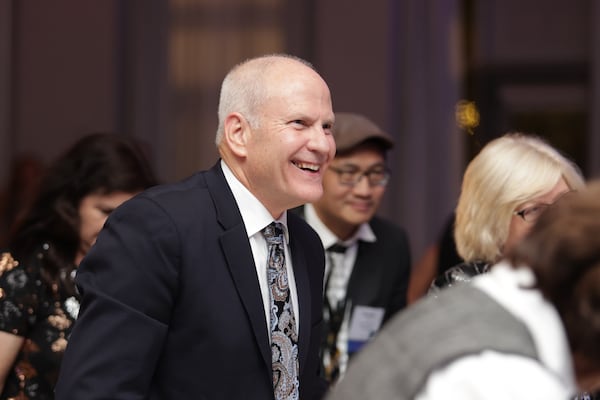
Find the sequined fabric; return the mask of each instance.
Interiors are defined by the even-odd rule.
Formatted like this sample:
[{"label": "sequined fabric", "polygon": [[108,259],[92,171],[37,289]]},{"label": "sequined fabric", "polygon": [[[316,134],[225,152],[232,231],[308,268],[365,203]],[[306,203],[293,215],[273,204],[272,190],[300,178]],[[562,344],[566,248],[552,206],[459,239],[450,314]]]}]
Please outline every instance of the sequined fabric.
[{"label": "sequined fabric", "polygon": [[447,270],[442,274],[435,278],[430,287],[428,293],[434,295],[444,288],[458,284],[471,281],[473,277],[488,272],[492,264],[474,262],[470,263],[465,262],[457,265]]},{"label": "sequined fabric", "polygon": [[15,261],[9,253],[3,253],[0,259],[0,330],[24,337],[25,340],[6,379],[4,390],[0,395],[0,399],[34,399],[45,400],[54,398],[53,391],[58,375],[59,368],[72,326],[79,309],[79,303],[77,299],[64,293],[58,285],[48,285],[42,280],[41,267],[48,246],[46,246],[26,260]]},{"label": "sequined fabric", "polygon": [[297,343],[298,339],[295,318],[289,293],[289,286],[285,263],[285,257],[282,224],[273,222],[262,231],[268,245],[268,267],[267,274],[269,283],[271,304],[270,321],[273,380],[275,400],[295,400],[299,399],[298,362],[298,348]]}]

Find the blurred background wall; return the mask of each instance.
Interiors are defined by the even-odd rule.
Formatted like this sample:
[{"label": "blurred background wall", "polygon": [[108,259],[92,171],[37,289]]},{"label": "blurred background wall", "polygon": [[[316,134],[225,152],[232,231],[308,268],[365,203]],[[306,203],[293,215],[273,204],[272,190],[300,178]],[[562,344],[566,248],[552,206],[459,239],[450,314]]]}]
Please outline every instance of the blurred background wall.
[{"label": "blurred background wall", "polygon": [[[221,80],[231,67],[246,58],[266,53],[288,52],[310,60],[330,85],[335,110],[362,112],[391,133],[398,141],[389,161],[394,173],[381,213],[407,228],[415,260],[436,236],[456,203],[463,169],[480,145],[509,130],[531,131],[547,138],[581,166],[587,177],[600,177],[600,118],[597,111],[600,97],[600,9],[596,1],[531,0],[184,0],[54,0],[48,3],[32,0],[1,0],[0,5],[0,185],[7,186],[11,162],[22,153],[32,154],[49,163],[78,137],[91,131],[108,130],[136,137],[143,142],[162,181],[172,181],[213,165],[217,158],[214,142],[218,93]],[[459,126],[456,122],[457,109],[467,119],[471,126]]]}]

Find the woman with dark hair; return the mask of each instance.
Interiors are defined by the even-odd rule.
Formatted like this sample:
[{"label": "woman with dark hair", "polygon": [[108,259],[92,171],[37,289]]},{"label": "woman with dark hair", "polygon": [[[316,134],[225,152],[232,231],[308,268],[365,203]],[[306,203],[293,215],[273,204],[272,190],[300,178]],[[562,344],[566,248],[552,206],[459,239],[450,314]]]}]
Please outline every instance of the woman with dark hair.
[{"label": "woman with dark hair", "polygon": [[78,296],[73,280],[76,268],[94,242],[110,212],[137,193],[155,184],[156,179],[147,161],[137,144],[123,136],[107,133],[96,133],[84,137],[74,144],[48,171],[42,180],[38,196],[19,225],[15,227],[9,240],[9,248],[12,254],[4,253],[0,259],[0,355],[0,399],[52,399],[54,387],[65,347],[79,308]]}]

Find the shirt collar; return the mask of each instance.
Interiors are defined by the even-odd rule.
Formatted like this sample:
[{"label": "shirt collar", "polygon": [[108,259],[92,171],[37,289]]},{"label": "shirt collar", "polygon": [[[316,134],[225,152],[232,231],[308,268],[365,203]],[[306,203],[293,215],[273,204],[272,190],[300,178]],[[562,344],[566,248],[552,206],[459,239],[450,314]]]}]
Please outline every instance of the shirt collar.
[{"label": "shirt collar", "polygon": [[[221,166],[226,180],[232,192],[235,199],[249,238],[259,232],[272,222],[274,221],[270,213],[258,199],[240,182],[227,165],[224,160],[221,160]],[[287,212],[284,212],[278,220],[284,227],[284,233],[286,237],[286,242],[289,243],[289,235],[287,227]]]},{"label": "shirt collar", "polygon": [[321,239],[324,248],[326,249],[334,244],[339,243],[349,247],[359,241],[372,242],[376,242],[376,237],[372,229],[368,223],[364,223],[359,226],[355,234],[347,240],[343,241],[334,234],[319,218],[312,204],[305,204],[304,211],[305,219],[309,224],[317,233]]}]

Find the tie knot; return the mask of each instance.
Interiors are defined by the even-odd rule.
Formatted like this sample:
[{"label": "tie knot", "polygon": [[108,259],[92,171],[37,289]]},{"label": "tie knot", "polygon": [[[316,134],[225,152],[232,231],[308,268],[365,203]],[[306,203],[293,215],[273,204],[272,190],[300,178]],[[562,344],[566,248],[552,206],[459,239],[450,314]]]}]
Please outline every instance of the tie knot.
[{"label": "tie knot", "polygon": [[279,244],[283,243],[283,225],[278,222],[273,222],[270,224],[261,231],[266,240],[268,244]]},{"label": "tie knot", "polygon": [[342,254],[346,252],[347,247],[338,243],[335,243],[335,244],[327,248],[327,251],[330,252],[338,253],[342,253]]}]

